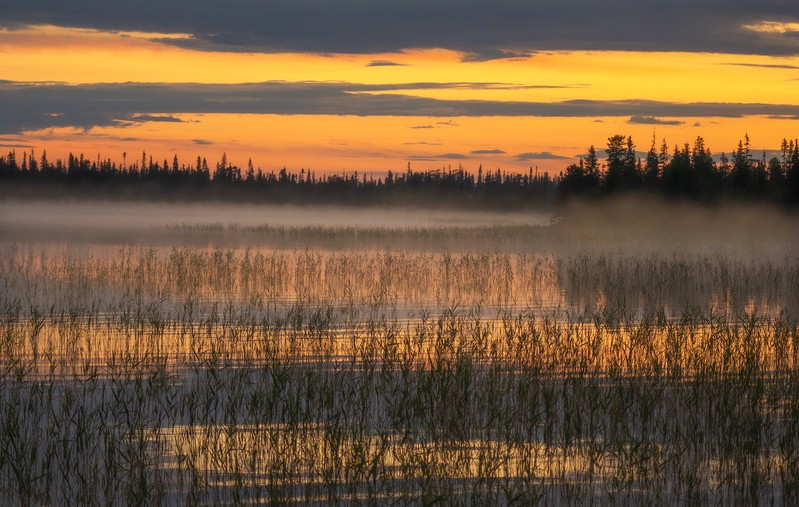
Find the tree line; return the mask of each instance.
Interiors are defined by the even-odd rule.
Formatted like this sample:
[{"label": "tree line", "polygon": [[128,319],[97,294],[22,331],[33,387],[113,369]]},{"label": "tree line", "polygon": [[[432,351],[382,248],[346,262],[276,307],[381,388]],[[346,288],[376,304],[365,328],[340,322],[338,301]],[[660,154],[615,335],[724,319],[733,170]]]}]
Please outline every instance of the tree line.
[{"label": "tree line", "polygon": [[33,149],[19,154],[13,150],[0,158],[0,182],[30,183],[33,187],[42,188],[41,182],[59,187],[102,188],[103,192],[115,189],[152,196],[231,199],[278,202],[397,203],[423,201],[434,204],[477,205],[501,208],[525,206],[548,207],[558,200],[574,198],[597,198],[631,192],[649,192],[669,198],[681,198],[713,203],[726,200],[760,200],[793,206],[799,205],[799,140],[782,140],[779,155],[755,157],[747,135],[731,153],[715,157],[700,136],[690,145],[669,147],[664,139],[658,147],[654,136],[649,151],[641,156],[631,136],[615,135],[608,139],[605,158],[601,160],[594,146],[589,147],[587,154],[555,177],[530,169],[525,173],[508,173],[499,169],[486,171],[480,166],[476,173],[463,168],[416,171],[408,163],[406,171],[388,171],[385,176],[351,173],[318,175],[311,170],[289,171],[285,168],[267,172],[255,167],[250,159],[245,168],[232,164],[225,154],[213,165],[199,155],[194,163],[185,164],[176,157],[160,162],[143,152],[140,158],[129,163],[125,152],[121,164],[99,155],[94,159],[69,154],[67,159],[50,161],[44,151],[39,157]]},{"label": "tree line", "polygon": [[714,202],[725,200],[765,200],[794,206],[799,205],[799,141],[783,139],[779,155],[768,158],[764,151],[761,158],[756,158],[747,135],[729,155],[723,153],[716,159],[700,135],[691,146],[686,142],[682,147],[676,146],[671,150],[664,139],[658,148],[654,136],[650,148],[643,158],[637,155],[635,144],[630,136],[614,135],[608,139],[605,162],[601,163],[593,145],[588,149],[588,153],[576,164],[571,165],[557,177],[559,197],[598,197],[633,191],[653,192],[668,197]]},{"label": "tree line", "polygon": [[83,192],[96,188],[105,192],[120,189],[129,195],[139,188],[142,194],[169,197],[209,198],[277,202],[320,202],[366,204],[384,202],[404,203],[425,202],[429,204],[477,205],[502,208],[530,205],[540,207],[551,206],[556,194],[556,181],[546,173],[531,170],[522,174],[505,172],[500,170],[484,171],[481,165],[476,174],[462,167],[420,171],[412,169],[410,162],[405,171],[388,171],[384,177],[362,173],[324,174],[318,175],[313,171],[302,169],[296,173],[283,169],[267,172],[255,167],[250,159],[246,167],[240,167],[231,163],[225,154],[213,165],[200,155],[193,164],[182,163],[177,157],[160,162],[143,152],[140,160],[129,163],[125,153],[120,164],[98,155],[96,160],[70,154],[67,159],[50,161],[44,151],[40,157],[31,149],[20,157],[15,150],[0,158],[0,182],[30,183],[35,187],[41,187],[40,183],[57,184],[59,191],[67,187],[80,188]]}]

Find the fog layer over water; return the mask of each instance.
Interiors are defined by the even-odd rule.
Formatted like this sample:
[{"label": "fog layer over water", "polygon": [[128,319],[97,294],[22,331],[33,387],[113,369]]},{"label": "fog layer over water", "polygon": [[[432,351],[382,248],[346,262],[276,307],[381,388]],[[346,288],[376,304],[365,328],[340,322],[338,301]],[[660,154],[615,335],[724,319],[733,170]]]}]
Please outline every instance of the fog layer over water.
[{"label": "fog layer over water", "polygon": [[139,202],[101,202],[8,200],[0,203],[0,243],[34,244],[67,247],[74,253],[88,247],[92,254],[116,253],[119,246],[230,248],[266,249],[385,250],[444,252],[483,252],[532,253],[572,256],[595,253],[633,256],[672,256],[723,255],[739,259],[778,262],[795,257],[799,243],[799,216],[769,207],[742,204],[706,207],[685,203],[661,201],[655,198],[624,198],[613,201],[574,203],[557,208],[549,213],[533,210],[509,212],[372,207],[233,205],[217,203],[197,204],[151,204]]},{"label": "fog layer over water", "polygon": [[174,204],[129,202],[23,201],[9,201],[0,204],[0,223],[3,227],[36,228],[119,229],[137,230],[175,226],[192,226],[212,224],[223,226],[237,225],[243,227],[262,226],[307,227],[401,228],[454,226],[467,227],[498,225],[547,225],[551,216],[543,213],[527,212],[513,212],[434,210],[405,208],[351,207],[312,205],[307,206],[287,205],[236,205],[216,203],[194,204]]},{"label": "fog layer over water", "polygon": [[[630,316],[662,309],[676,318],[687,308],[715,308],[731,318],[745,309],[773,315],[796,309],[796,297],[790,296],[799,285],[797,265],[799,218],[775,209],[749,206],[708,207],[627,197],[611,202],[571,203],[548,215],[535,212],[508,213],[362,207],[161,204],[59,201],[5,202],[0,210],[0,242],[7,272],[48,280],[58,273],[84,273],[75,279],[82,288],[89,279],[97,282],[90,295],[119,299],[131,285],[124,276],[134,277],[145,300],[174,300],[178,307],[188,295],[210,305],[223,301],[245,301],[254,296],[266,296],[270,304],[293,306],[297,300],[313,306],[380,300],[389,296],[400,317],[412,315],[422,308],[439,312],[458,305],[492,317],[500,310],[568,310],[573,317],[598,310]],[[46,306],[77,299],[66,290],[50,291],[46,283],[38,285],[39,295],[24,294]]]}]

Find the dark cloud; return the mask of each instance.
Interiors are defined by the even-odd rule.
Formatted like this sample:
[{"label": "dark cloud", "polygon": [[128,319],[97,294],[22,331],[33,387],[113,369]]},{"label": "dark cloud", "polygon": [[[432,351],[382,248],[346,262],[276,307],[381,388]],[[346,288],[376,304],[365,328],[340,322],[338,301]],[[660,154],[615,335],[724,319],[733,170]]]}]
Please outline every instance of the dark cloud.
[{"label": "dark cloud", "polygon": [[559,50],[608,50],[687,51],[775,55],[798,54],[799,42],[792,34],[765,33],[744,27],[764,21],[799,22],[799,13],[793,0],[684,0],[676,2],[657,0],[574,0],[559,2],[539,0],[505,0],[500,3],[476,0],[375,0],[367,2],[360,0],[276,0],[264,1],[242,0],[140,0],[136,2],[110,2],[106,0],[30,0],[4,3],[1,24],[10,28],[39,23],[114,31],[138,31],[192,34],[188,39],[167,39],[163,42],[202,50],[337,53],[372,53],[395,52],[411,48],[445,48],[462,52],[466,60],[513,58],[536,51]]},{"label": "dark cloud", "polygon": [[181,123],[184,121],[171,115],[162,115],[142,114],[138,114],[140,115],[135,115],[130,118],[130,121],[143,123],[144,122],[162,122],[177,123]]},{"label": "dark cloud", "polygon": [[370,85],[370,91],[390,90],[394,91],[411,90],[453,89],[474,90],[518,90],[541,89],[566,89],[585,88],[591,85],[581,84],[547,85],[543,85],[531,84],[529,85],[495,82],[417,82],[416,83],[398,84],[378,84]]},{"label": "dark cloud", "polygon": [[27,143],[30,141],[26,140],[22,140],[14,137],[0,137],[0,143],[12,144],[17,143]]},{"label": "dark cloud", "polygon": [[466,50],[462,59],[465,62],[481,62],[499,59],[525,59],[530,57],[534,53],[530,50],[514,50],[500,49],[489,47],[484,47],[474,50]]},{"label": "dark cloud", "polygon": [[572,158],[569,157],[557,155],[547,151],[541,152],[529,152],[521,153],[516,155],[516,160],[520,161],[533,160],[568,160]]},{"label": "dark cloud", "polygon": [[19,149],[32,149],[36,147],[34,145],[26,144],[4,144],[0,143],[0,148],[3,149],[12,149],[10,150]]},{"label": "dark cloud", "polygon": [[675,120],[664,120],[651,116],[631,116],[627,122],[629,124],[659,125],[681,125],[685,123],[683,121]]},{"label": "dark cloud", "polygon": [[197,145],[210,145],[214,144],[213,142],[208,140],[202,139],[192,139],[192,143],[196,144]]},{"label": "dark cloud", "polygon": [[782,158],[783,154],[781,150],[773,149],[771,150],[753,150],[753,154],[760,155],[765,155],[766,160],[770,160],[770,159],[775,157],[779,159]]},{"label": "dark cloud", "polygon": [[799,115],[769,115],[768,117],[769,119],[782,120],[799,120]]},{"label": "dark cloud", "polygon": [[[422,82],[400,83],[368,84],[360,84],[336,82],[303,82],[291,84],[330,85],[328,86],[343,85],[350,91],[371,92],[389,91],[394,92],[403,92],[421,90],[512,90],[535,89],[569,89],[586,87],[588,85],[530,85],[496,82]],[[287,84],[284,82],[274,81],[265,84]]]},{"label": "dark cloud", "polygon": [[786,64],[769,64],[747,63],[727,63],[724,65],[733,66],[749,67],[760,68],[785,69],[790,70],[799,70],[799,66]]},{"label": "dark cloud", "polygon": [[[740,117],[754,115],[799,116],[799,105],[744,103],[675,103],[646,100],[569,100],[549,103],[478,100],[447,100],[396,93],[391,90],[414,88],[412,84],[383,85],[379,86],[349,83],[275,82],[226,85],[129,83],[79,85],[0,82],[0,134],[59,127],[72,127],[86,130],[96,126],[127,125],[144,117],[165,117],[176,114],[229,113],[382,116],[412,116],[450,118],[463,116],[564,117],[645,117],[662,118]],[[441,120],[437,125],[457,125],[451,120]],[[434,125],[419,125],[420,128],[435,128]]]},{"label": "dark cloud", "polygon": [[474,150],[470,152],[471,154],[480,155],[488,155],[503,154],[507,153],[503,150],[499,149],[483,149],[479,150]]},{"label": "dark cloud", "polygon": [[399,63],[387,60],[373,60],[367,64],[367,67],[376,67],[397,66],[404,66],[404,64]]},{"label": "dark cloud", "polygon": [[415,126],[412,126],[409,128],[414,129],[432,129],[437,128],[431,125],[419,125]]},{"label": "dark cloud", "polygon": [[407,160],[416,161],[426,161],[431,162],[451,160],[465,160],[470,158],[464,154],[456,153],[443,153],[445,154],[431,155],[418,155],[406,157]]}]

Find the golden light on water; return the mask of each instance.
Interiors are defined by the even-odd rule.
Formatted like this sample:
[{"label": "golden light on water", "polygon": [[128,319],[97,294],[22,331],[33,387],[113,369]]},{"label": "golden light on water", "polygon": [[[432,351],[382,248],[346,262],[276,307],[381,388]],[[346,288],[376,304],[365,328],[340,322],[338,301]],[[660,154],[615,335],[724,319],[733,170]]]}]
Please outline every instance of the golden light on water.
[{"label": "golden light on water", "polygon": [[[19,2],[5,5],[0,23],[0,158],[0,276],[0,499],[11,505],[399,504],[528,505],[799,505],[799,220],[787,207],[796,200],[797,150],[796,139],[799,19],[784,1],[739,2],[721,9],[696,1],[675,6],[624,2],[359,2],[272,1],[95,3]],[[635,140],[587,169],[571,167],[566,178],[550,179],[594,149],[601,159],[615,133]],[[652,144],[660,157],[637,168]],[[718,161],[739,147],[731,167]],[[179,166],[210,166],[193,175]]]},{"label": "golden light on water", "polygon": [[[0,445],[10,451],[0,463],[0,487],[9,498],[70,500],[82,496],[118,502],[144,497],[153,503],[378,502],[399,498],[412,504],[429,498],[564,503],[650,498],[678,500],[692,495],[739,500],[790,496],[796,447],[793,400],[797,367],[796,219],[762,210],[649,209],[638,202],[636,219],[615,225],[613,207],[595,208],[594,221],[554,224],[525,212],[503,213],[395,210],[366,213],[349,208],[75,203],[4,203],[0,229],[0,395],[7,410]],[[757,490],[738,488],[734,478],[742,475],[763,481]],[[667,213],[674,230],[655,227]]]}]

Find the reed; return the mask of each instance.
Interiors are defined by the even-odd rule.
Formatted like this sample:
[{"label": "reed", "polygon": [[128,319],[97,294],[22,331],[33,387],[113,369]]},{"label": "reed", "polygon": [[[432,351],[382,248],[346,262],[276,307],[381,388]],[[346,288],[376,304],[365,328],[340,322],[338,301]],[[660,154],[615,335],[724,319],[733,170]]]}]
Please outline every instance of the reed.
[{"label": "reed", "polygon": [[658,504],[662,503],[791,504],[799,500],[799,267],[790,256],[779,261],[723,253],[663,255],[577,248],[572,254],[530,251],[351,250],[242,248],[233,249],[129,247],[93,254],[26,245],[8,246],[0,262],[0,494],[11,504],[384,503],[530,504],[577,503]]}]

